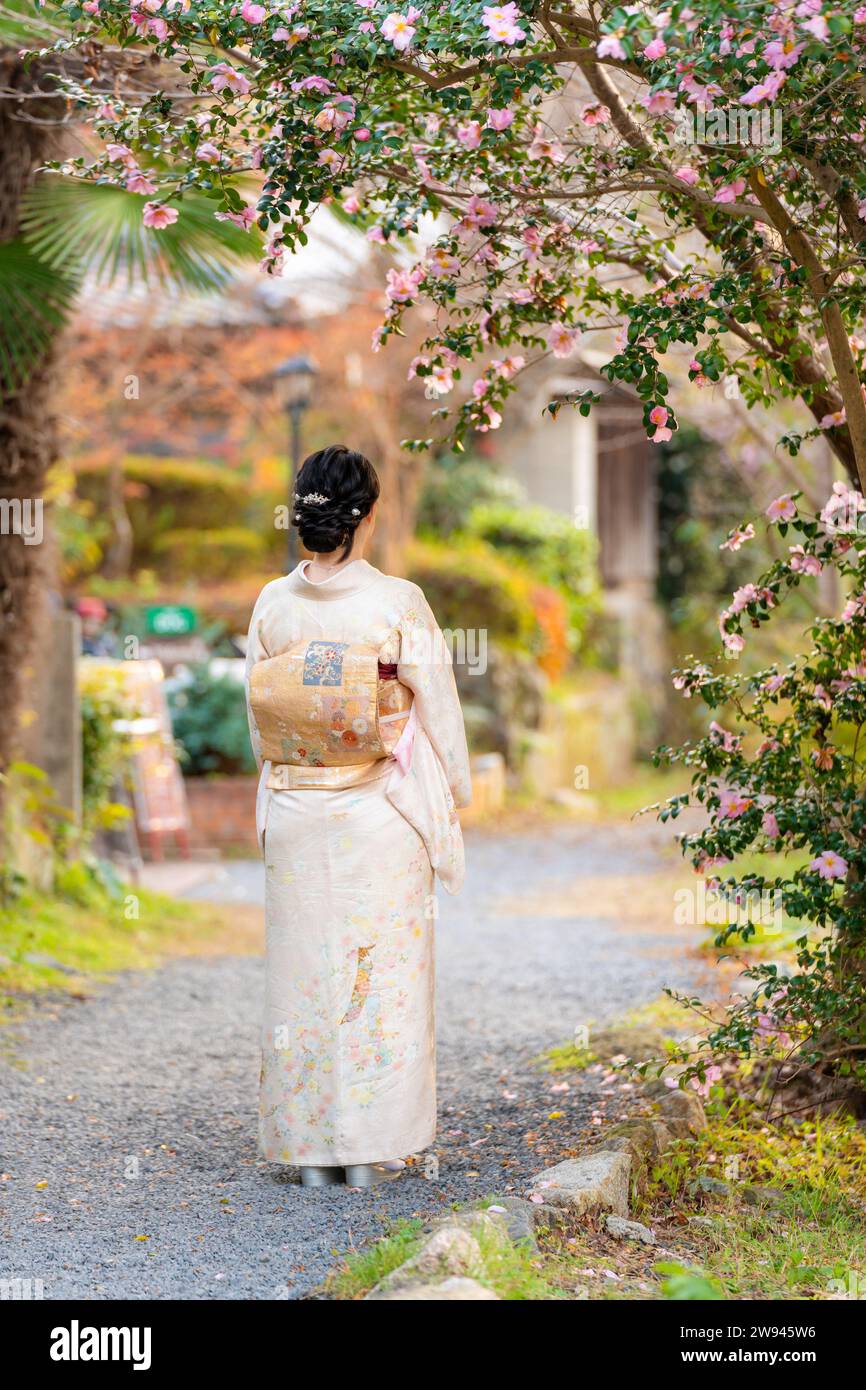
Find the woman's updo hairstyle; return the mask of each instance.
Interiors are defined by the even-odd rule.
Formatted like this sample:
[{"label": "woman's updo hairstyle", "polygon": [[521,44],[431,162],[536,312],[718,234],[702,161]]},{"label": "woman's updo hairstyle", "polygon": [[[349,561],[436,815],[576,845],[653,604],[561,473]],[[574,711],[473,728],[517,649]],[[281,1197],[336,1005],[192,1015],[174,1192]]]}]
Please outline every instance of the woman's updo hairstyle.
[{"label": "woman's updo hairstyle", "polygon": [[379,494],[379,481],[373,466],[365,456],[342,445],[331,445],[308,456],[296,476],[293,519],[305,548],[315,554],[331,553],[341,546],[345,547],[341,560],[345,560],[351,552],[356,528],[364,517],[368,515]]}]

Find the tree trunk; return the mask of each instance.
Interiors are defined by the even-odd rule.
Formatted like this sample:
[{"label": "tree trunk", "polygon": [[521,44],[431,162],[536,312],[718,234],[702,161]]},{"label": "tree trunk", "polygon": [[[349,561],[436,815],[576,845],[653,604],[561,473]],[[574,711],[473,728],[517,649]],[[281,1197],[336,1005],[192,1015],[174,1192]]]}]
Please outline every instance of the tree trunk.
[{"label": "tree trunk", "polygon": [[[44,516],[41,541],[31,531],[26,539],[15,519],[23,505],[43,502],[46,472],[57,456],[57,427],[51,408],[53,353],[49,352],[31,364],[26,382],[17,386],[0,378],[0,493],[2,533],[0,537],[0,690],[2,694],[2,716],[0,720],[0,773],[5,771],[16,755],[21,725],[28,667],[38,631],[48,550],[44,537]],[[49,138],[45,127],[22,119],[22,109],[9,100],[0,103],[0,243],[18,236],[21,200],[45,154]],[[0,56],[0,79],[6,89],[23,81],[20,62],[8,52]],[[3,785],[0,781],[0,825],[2,821]]]}]

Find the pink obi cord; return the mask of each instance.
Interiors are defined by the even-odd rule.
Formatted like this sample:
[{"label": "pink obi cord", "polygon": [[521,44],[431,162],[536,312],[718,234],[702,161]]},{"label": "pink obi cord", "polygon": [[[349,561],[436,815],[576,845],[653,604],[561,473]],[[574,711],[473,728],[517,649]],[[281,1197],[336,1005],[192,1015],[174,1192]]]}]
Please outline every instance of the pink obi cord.
[{"label": "pink obi cord", "polygon": [[404,775],[408,773],[411,763],[415,729],[415,707],[413,702],[406,724],[400,737],[391,754],[400,767]]}]

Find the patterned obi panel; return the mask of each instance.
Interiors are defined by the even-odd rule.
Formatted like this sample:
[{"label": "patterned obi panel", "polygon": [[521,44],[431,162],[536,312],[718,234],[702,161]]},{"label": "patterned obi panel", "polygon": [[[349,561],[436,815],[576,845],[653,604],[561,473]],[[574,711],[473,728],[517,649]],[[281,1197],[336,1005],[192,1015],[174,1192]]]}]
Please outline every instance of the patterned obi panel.
[{"label": "patterned obi panel", "polygon": [[[274,764],[303,769],[366,767],[390,755],[406,725],[413,698],[412,692],[397,679],[395,664],[380,665],[376,648],[355,643],[301,640],[279,655],[256,663],[250,675],[250,702],[261,743],[262,756]],[[283,785],[317,785],[313,778],[292,779]]]}]

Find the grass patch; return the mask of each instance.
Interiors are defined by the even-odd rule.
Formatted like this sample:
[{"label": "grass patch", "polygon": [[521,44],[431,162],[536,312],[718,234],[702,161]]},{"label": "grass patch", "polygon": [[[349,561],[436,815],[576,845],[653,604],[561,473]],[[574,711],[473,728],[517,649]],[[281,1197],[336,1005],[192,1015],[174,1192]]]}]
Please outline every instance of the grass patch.
[{"label": "grass patch", "polygon": [[[503,1242],[497,1232],[480,1226],[473,1231],[480,1250],[478,1261],[467,1269],[462,1277],[470,1278],[496,1293],[503,1301],[540,1301],[565,1297],[562,1290],[548,1281],[540,1270],[541,1260],[529,1246]],[[386,1236],[370,1245],[346,1255],[344,1263],[325,1280],[324,1292],[337,1300],[357,1300],[362,1298],[377,1284],[417,1252],[425,1236],[421,1220],[404,1220],[396,1223]],[[454,1209],[461,1211],[481,1211],[496,1201],[493,1197]],[[440,1282],[435,1276],[431,1282]]]},{"label": "grass patch", "polygon": [[[770,1125],[761,1109],[747,1098],[739,1097],[724,1109],[716,1105],[707,1134],[678,1142],[654,1172],[641,1200],[640,1219],[687,1227],[692,1267],[719,1285],[726,1297],[752,1299],[819,1299],[859,1288],[861,1298],[866,1289],[866,1209],[862,1203],[866,1182],[866,1135],[852,1120],[840,1117],[797,1121],[790,1117]],[[696,1185],[696,1176],[726,1186],[707,1191]]]},{"label": "grass patch", "polygon": [[683,1034],[694,1031],[694,1018],[683,1005],[667,996],[661,997],[623,1015],[609,1024],[591,1028],[586,1045],[574,1041],[555,1045],[537,1057],[534,1062],[543,1070],[552,1073],[584,1070],[596,1062],[609,1062],[617,1056],[627,1056],[636,1062],[660,1059],[676,1044],[667,1034]]},{"label": "grass patch", "polygon": [[638,763],[631,771],[628,782],[617,786],[592,791],[593,798],[600,813],[612,818],[632,817],[642,810],[664,801],[671,796],[688,792],[690,785],[690,775],[687,769],[676,767],[655,768],[650,763]]},{"label": "grass patch", "polygon": [[118,892],[109,892],[96,885],[75,886],[75,898],[27,893],[0,912],[0,1017],[15,1017],[30,1000],[47,993],[80,996],[91,991],[97,982],[123,970],[151,969],[171,957],[196,954],[250,954],[261,950],[261,914],[257,909],[180,901],[139,888],[122,886]]},{"label": "grass patch", "polygon": [[417,1252],[422,1240],[422,1222],[418,1219],[397,1221],[389,1234],[371,1245],[347,1254],[343,1265],[329,1275],[324,1287],[326,1293],[339,1300],[359,1300],[391,1272]]}]

